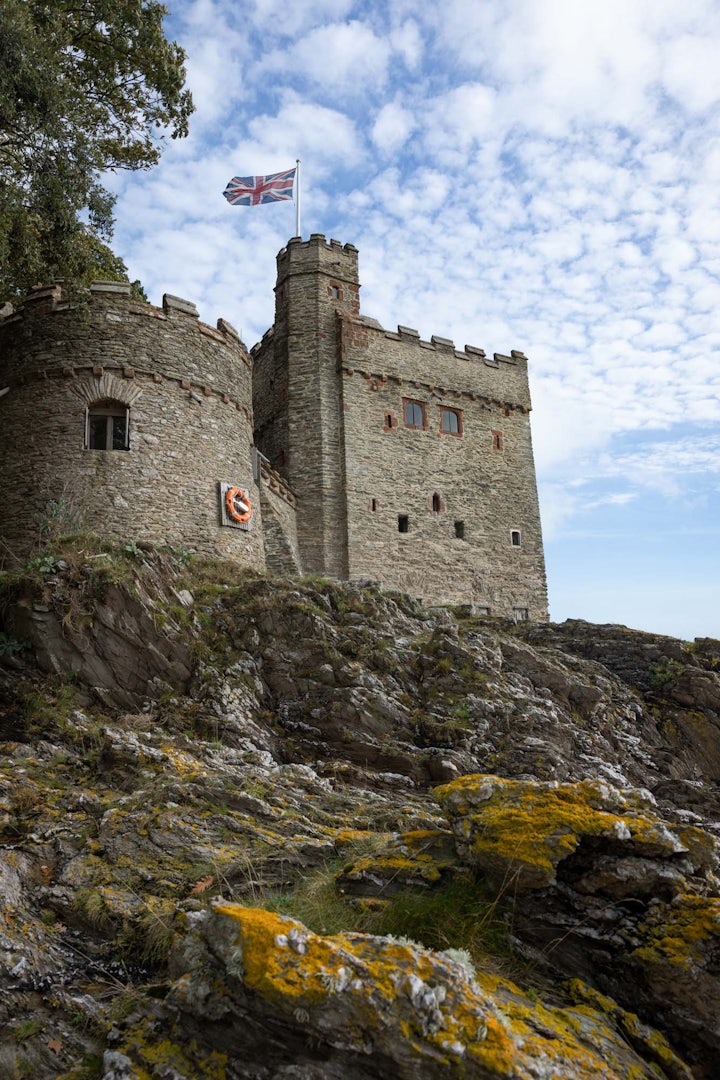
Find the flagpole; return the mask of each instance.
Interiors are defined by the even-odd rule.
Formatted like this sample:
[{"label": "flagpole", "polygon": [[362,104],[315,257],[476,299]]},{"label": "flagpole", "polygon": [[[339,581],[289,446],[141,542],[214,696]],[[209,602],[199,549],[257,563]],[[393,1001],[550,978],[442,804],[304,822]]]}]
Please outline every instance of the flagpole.
[{"label": "flagpole", "polygon": [[299,237],[301,236],[300,227],[301,198],[300,179],[300,167],[301,163],[300,159],[296,159],[296,225],[295,236]]}]

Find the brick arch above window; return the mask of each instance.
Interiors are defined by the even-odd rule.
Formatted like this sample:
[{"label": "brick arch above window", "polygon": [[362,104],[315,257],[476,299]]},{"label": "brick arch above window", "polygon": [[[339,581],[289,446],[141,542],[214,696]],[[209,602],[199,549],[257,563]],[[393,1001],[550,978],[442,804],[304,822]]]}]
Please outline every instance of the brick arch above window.
[{"label": "brick arch above window", "polygon": [[132,406],[142,394],[142,387],[135,381],[122,379],[109,372],[104,372],[98,376],[92,375],[84,376],[73,381],[70,385],[72,391],[88,406],[101,401],[114,401],[126,406]]}]

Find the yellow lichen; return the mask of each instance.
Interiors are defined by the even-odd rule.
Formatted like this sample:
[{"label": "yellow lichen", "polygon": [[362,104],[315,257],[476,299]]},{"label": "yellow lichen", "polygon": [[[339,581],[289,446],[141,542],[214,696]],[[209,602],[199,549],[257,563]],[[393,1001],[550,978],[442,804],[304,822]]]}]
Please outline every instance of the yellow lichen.
[{"label": "yellow lichen", "polygon": [[[248,987],[288,1011],[307,1010],[310,1016],[323,1006],[330,994],[342,992],[353,999],[348,1005],[353,1021],[347,1032],[362,1047],[378,1038],[380,1029],[396,1030],[419,1054],[428,1055],[445,1068],[476,1065],[490,1074],[507,1075],[527,1061],[544,1062],[547,1068],[584,1080],[630,1080],[632,1072],[623,1072],[621,1064],[609,1071],[605,1056],[579,1039],[570,1018],[561,1010],[544,1008],[528,1000],[516,986],[498,977],[480,976],[474,982],[456,970],[451,971],[435,954],[394,941],[361,934],[341,934],[334,937],[319,937],[292,920],[263,910],[222,903],[214,911],[232,920],[237,929],[236,948],[240,957],[237,972]],[[431,1023],[422,1005],[411,1005],[410,995],[413,985],[428,989],[443,988]]]},{"label": "yellow lichen", "polygon": [[720,945],[720,898],[684,894],[668,905],[661,905],[651,908],[639,929],[644,939],[643,944],[632,953],[634,957],[654,962],[662,960],[690,968],[702,965],[710,947]]},{"label": "yellow lichen", "polygon": [[456,831],[462,833],[477,858],[484,863],[488,858],[523,865],[531,881],[541,883],[550,881],[559,862],[572,853],[583,836],[606,836],[614,840],[628,841],[635,848],[651,845],[660,847],[674,853],[683,847],[679,839],[658,820],[647,814],[643,800],[629,792],[613,792],[612,806],[620,805],[624,812],[618,813],[605,808],[610,790],[598,782],[586,781],[574,784],[529,783],[501,779],[495,776],[476,775],[463,777],[434,791],[438,802],[457,820]]}]

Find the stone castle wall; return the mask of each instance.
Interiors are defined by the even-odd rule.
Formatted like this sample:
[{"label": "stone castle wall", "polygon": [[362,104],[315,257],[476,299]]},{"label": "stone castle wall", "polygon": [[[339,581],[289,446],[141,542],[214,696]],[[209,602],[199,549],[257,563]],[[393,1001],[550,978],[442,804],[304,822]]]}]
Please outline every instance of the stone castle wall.
[{"label": "stone castle wall", "polygon": [[343,432],[338,391],[336,313],[359,314],[358,253],[356,247],[315,234],[304,242],[295,237],[277,256],[276,323],[255,354],[254,402],[258,448],[289,481],[298,501],[298,539],[304,570],[344,578],[348,575],[342,442]]},{"label": "stone castle wall", "polygon": [[[290,484],[298,499],[298,542],[303,569],[343,578],[370,578],[436,602],[472,602],[492,614],[518,618],[547,619],[547,599],[542,542],[529,421],[530,400],[526,359],[522,353],[489,356],[472,345],[459,350],[445,337],[422,342],[417,331],[401,326],[395,334],[386,331],[374,320],[360,315],[357,249],[315,234],[305,243],[296,238],[278,256],[275,325],[257,349],[254,394],[258,446]],[[422,404],[425,426],[420,430],[405,425],[403,407],[406,399]],[[463,430],[456,435],[441,431],[441,408],[455,409]],[[399,532],[399,517],[407,517],[407,532]]]},{"label": "stone castle wall", "polygon": [[[380,577],[385,584],[438,602],[472,602],[492,615],[547,620],[547,602],[542,541],[529,421],[530,402],[526,358],[519,352],[491,357],[473,346],[458,351],[446,338],[422,342],[417,332],[404,328],[389,334],[371,320],[339,318],[342,411],[343,415],[348,527],[349,577]],[[423,427],[411,427],[405,424],[404,404],[408,400],[422,406]],[[442,431],[442,411],[450,408],[458,418],[458,434]],[[399,531],[399,517],[407,517],[407,532]]]},{"label": "stone castle wall", "polygon": [[[0,388],[9,388],[0,399],[0,454],[3,482],[3,509],[0,532],[4,554],[25,555],[37,547],[53,522],[59,528],[82,528],[234,558],[259,569],[265,566],[259,492],[252,475],[251,360],[233,328],[221,319],[217,329],[200,322],[193,304],[166,295],[161,309],[131,299],[128,285],[97,283],[89,305],[73,306],[64,301],[59,287],[34,291],[17,313],[7,314],[0,324]],[[85,410],[105,398],[130,407],[130,450],[85,450]],[[255,510],[249,531],[221,526],[219,482],[246,487]]]},{"label": "stone castle wall", "polygon": [[[80,528],[230,557],[257,569],[373,580],[435,602],[472,602],[490,615],[547,620],[546,581],[530,431],[527,360],[521,352],[489,356],[481,349],[434,336],[428,343],[407,326],[390,333],[360,313],[357,248],[314,234],[307,242],[295,237],[278,253],[275,322],[249,356],[232,327],[221,319],[215,329],[199,321],[194,304],[166,295],[161,308],[133,301],[127,284],[96,283],[89,304],[68,304],[58,287],[34,290],[17,311],[0,311],[0,449],[4,502],[0,531],[1,552],[21,557],[37,549],[52,525],[58,532]],[[129,410],[130,450],[86,449],[88,410],[110,400]],[[246,488],[255,511],[249,528],[229,527],[221,506],[221,483]],[[412,401],[423,422],[408,422],[404,406]],[[444,430],[442,417],[449,409],[458,430]]]}]

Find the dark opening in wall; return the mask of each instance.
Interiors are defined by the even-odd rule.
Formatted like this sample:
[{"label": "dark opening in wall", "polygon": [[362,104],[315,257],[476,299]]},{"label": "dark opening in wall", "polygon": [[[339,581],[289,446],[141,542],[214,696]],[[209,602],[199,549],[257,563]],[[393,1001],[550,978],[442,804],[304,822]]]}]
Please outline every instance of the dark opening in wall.
[{"label": "dark opening in wall", "polygon": [[503,451],[503,436],[501,431],[497,430],[492,430],[492,449],[495,451]]},{"label": "dark opening in wall", "polygon": [[514,547],[521,547],[521,534],[520,530],[511,530],[511,545]]},{"label": "dark opening in wall", "polygon": [[408,515],[398,515],[398,531],[401,533],[408,533],[409,529],[409,519]]},{"label": "dark opening in wall", "polygon": [[432,510],[435,514],[441,512],[442,508],[442,497],[437,493],[432,494]]},{"label": "dark opening in wall", "polygon": [[457,519],[454,523],[454,528],[455,538],[461,539],[465,540],[465,526],[464,521],[457,521]]},{"label": "dark opening in wall", "polygon": [[375,498],[371,498],[370,503],[370,508],[371,512],[376,512],[378,508],[378,500]]}]

